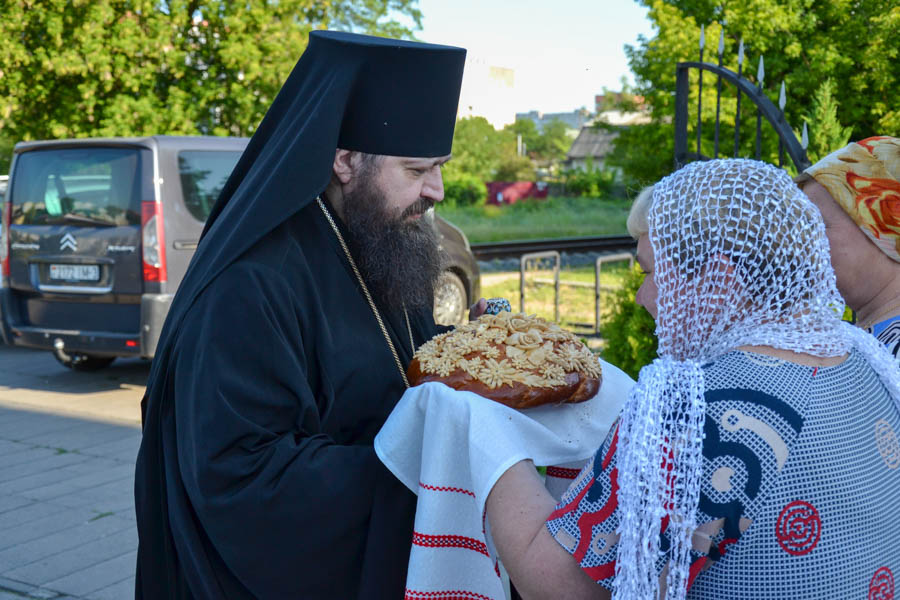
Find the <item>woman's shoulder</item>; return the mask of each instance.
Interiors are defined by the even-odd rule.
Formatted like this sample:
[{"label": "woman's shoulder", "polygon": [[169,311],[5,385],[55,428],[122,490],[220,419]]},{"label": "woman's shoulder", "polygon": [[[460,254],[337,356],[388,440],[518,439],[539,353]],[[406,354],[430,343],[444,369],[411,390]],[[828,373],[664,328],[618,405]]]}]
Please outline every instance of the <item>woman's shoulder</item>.
[{"label": "woman's shoulder", "polygon": [[744,382],[749,383],[758,383],[771,378],[778,378],[805,375],[813,371],[815,367],[792,362],[778,356],[745,350],[734,350],[702,365],[705,381],[710,382],[720,382],[715,385],[722,385],[728,382],[732,384]]},{"label": "woman's shoulder", "polygon": [[728,353],[703,366],[704,392],[708,409],[714,413],[720,409],[726,412],[730,410],[750,411],[758,419],[766,420],[777,415],[793,429],[799,429],[809,402],[814,395],[814,380],[817,368],[791,362],[775,356],[739,350]]}]

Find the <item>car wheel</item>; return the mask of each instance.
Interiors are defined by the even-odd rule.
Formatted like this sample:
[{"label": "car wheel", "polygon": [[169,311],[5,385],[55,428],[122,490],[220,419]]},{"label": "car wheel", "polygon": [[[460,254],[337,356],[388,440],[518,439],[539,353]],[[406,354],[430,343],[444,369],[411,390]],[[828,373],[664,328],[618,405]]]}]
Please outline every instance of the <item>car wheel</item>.
[{"label": "car wheel", "polygon": [[466,322],[468,311],[468,300],[465,287],[460,277],[451,271],[444,271],[439,278],[435,288],[434,311],[434,321],[440,325],[458,325]]},{"label": "car wheel", "polygon": [[95,371],[109,366],[115,359],[115,357],[103,357],[86,354],[76,353],[66,353],[62,356],[57,352],[53,352],[54,357],[64,366],[77,371],[88,372]]}]

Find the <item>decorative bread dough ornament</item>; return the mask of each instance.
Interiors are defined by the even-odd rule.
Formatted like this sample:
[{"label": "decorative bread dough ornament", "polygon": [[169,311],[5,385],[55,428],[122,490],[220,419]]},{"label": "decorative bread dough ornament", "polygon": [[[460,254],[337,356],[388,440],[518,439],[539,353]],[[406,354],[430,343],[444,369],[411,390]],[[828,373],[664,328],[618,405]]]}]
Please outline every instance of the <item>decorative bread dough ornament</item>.
[{"label": "decorative bread dough ornament", "polygon": [[450,332],[436,336],[418,348],[406,372],[411,386],[436,380],[458,390],[470,391],[514,408],[528,408],[550,403],[569,403],[587,401],[599,391],[602,375],[598,360],[574,334],[538,317],[503,311],[496,314],[487,314]]}]

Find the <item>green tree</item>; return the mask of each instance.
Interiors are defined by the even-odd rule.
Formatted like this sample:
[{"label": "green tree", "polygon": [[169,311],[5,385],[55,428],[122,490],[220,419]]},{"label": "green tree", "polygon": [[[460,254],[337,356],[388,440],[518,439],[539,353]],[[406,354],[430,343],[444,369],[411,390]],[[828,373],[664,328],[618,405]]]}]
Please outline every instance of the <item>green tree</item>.
[{"label": "green tree", "polygon": [[540,137],[541,144],[538,153],[538,158],[548,161],[560,161],[565,159],[567,153],[571,146],[573,140],[569,133],[568,126],[562,121],[558,119],[554,119],[545,125]]},{"label": "green tree", "polygon": [[541,135],[535,122],[530,119],[516,119],[514,123],[505,126],[503,130],[509,133],[515,141],[517,136],[521,136],[521,140],[527,153],[532,153],[538,151],[542,144],[540,140]]},{"label": "green tree", "polygon": [[244,2],[174,0],[162,3],[143,0],[0,0],[0,132],[12,140],[70,137],[141,135],[161,133],[182,134],[248,135],[252,133],[306,45],[311,29],[333,27],[376,34],[412,37],[412,30],[387,16],[391,13],[410,18],[415,28],[421,27],[421,15],[414,0],[248,0]]},{"label": "green tree", "polygon": [[12,152],[14,144],[10,139],[0,134],[0,175],[8,174],[12,156]]},{"label": "green tree", "polygon": [[483,182],[492,181],[501,162],[515,156],[516,149],[515,138],[507,131],[498,131],[483,117],[469,117],[458,120],[455,127],[452,151],[453,159],[445,166],[443,171],[445,178],[452,179],[461,174],[473,175]]},{"label": "green tree", "polygon": [[[715,61],[721,23],[726,23],[724,65],[737,71],[737,45],[742,37],[745,43],[744,73],[753,82],[760,54],[765,57],[765,91],[774,102],[781,82],[785,81],[788,94],[785,118],[795,126],[810,114],[821,83],[830,77],[842,84],[833,91],[839,109],[838,120],[858,138],[879,134],[900,135],[900,97],[894,92],[900,84],[900,45],[896,41],[900,32],[900,7],[895,0],[834,0],[826,3],[812,0],[760,0],[726,3],[710,0],[638,0],[649,9],[648,15],[656,30],[653,38],[640,37],[638,43],[625,49],[636,83],[636,92],[644,97],[651,111],[653,125],[632,128],[617,139],[615,161],[629,180],[652,179],[673,169],[672,152],[660,143],[673,138],[674,92],[677,62],[698,59],[700,25],[705,25],[706,61]],[[712,156],[715,113],[715,78],[707,73],[704,78],[702,151]],[[722,102],[723,152],[731,156],[735,113],[734,88],[728,86]],[[754,155],[755,119],[748,101],[742,103],[741,156]],[[693,141],[697,101],[697,73],[691,79],[689,139]],[[767,126],[763,158],[777,161],[777,141]]]},{"label": "green tree", "polygon": [[530,119],[519,119],[505,127],[504,131],[511,133],[513,137],[521,135],[527,155],[535,160],[546,162],[560,161],[564,158],[572,143],[572,139],[569,134],[567,125],[559,119],[554,119],[544,125],[542,130],[538,131],[537,125]]},{"label": "green tree", "polygon": [[513,154],[508,154],[503,156],[493,174],[492,179],[496,181],[510,182],[519,181],[534,181],[536,178],[536,172],[534,164],[532,160],[525,156],[517,156]]},{"label": "green tree", "polygon": [[814,99],[810,114],[804,120],[808,126],[809,144],[807,151],[809,159],[814,163],[836,149],[846,146],[850,140],[851,128],[842,126],[838,119],[838,107],[834,95],[835,86],[833,80],[829,78],[824,81],[818,89]]}]

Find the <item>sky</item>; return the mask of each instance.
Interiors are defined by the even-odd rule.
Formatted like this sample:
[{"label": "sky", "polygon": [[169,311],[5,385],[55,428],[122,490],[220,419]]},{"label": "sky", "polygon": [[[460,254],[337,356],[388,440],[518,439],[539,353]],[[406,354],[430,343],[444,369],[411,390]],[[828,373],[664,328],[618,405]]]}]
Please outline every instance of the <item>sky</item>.
[{"label": "sky", "polygon": [[496,66],[515,68],[515,111],[569,112],[581,107],[594,108],[594,96],[606,88],[613,91],[620,90],[623,75],[633,84],[624,49],[625,44],[635,44],[640,34],[651,38],[654,30],[646,17],[647,9],[630,0],[419,0],[419,7],[423,14],[423,29],[415,34],[421,41],[466,47],[469,54]]}]

